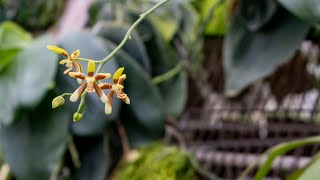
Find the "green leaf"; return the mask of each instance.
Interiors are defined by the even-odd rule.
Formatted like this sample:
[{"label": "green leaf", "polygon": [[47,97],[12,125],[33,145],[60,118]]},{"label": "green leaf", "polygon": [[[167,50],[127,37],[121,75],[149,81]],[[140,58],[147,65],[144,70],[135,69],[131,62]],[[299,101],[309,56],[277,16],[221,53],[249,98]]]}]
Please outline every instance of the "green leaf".
[{"label": "green leaf", "polygon": [[124,74],[126,74],[127,78],[124,82],[124,92],[128,94],[128,95],[132,104],[123,106],[124,110],[121,114],[122,120],[127,132],[128,137],[131,145],[135,147],[152,141],[158,139],[163,135],[164,129],[165,115],[161,98],[161,96],[156,86],[152,84],[150,76],[133,60],[128,56],[123,53],[118,53],[116,57],[117,62],[121,67],[125,67]]},{"label": "green leaf", "polygon": [[53,93],[50,93],[40,105],[31,112],[23,112],[16,117],[16,122],[8,126],[2,126],[0,131],[1,145],[5,161],[9,164],[12,172],[19,179],[29,180],[38,179],[48,179],[54,175],[58,169],[65,150],[68,139],[68,119],[71,118],[65,107],[53,110],[51,109],[51,101],[54,97]]},{"label": "green leaf", "polygon": [[282,143],[271,148],[265,153],[267,157],[267,158],[263,164],[260,167],[255,175],[254,179],[257,180],[262,180],[266,176],[270,169],[274,160],[279,156],[280,156],[292,150],[302,146],[313,144],[319,144],[320,142],[320,136],[313,136],[315,137],[311,137],[299,140],[296,140],[289,142]]},{"label": "green leaf", "polygon": [[[131,39],[126,42],[122,49],[123,50],[125,51],[137,61],[147,72],[151,72],[150,62],[149,58],[147,54],[146,49],[141,38],[138,33],[134,30],[133,30],[131,34]],[[109,22],[102,22],[102,21],[96,25],[95,32],[98,35],[116,44],[120,44],[124,37],[130,27],[128,25],[124,24],[120,24]]]},{"label": "green leaf", "polygon": [[41,101],[48,90],[52,85],[52,81],[56,72],[57,62],[57,55],[47,50],[46,45],[48,44],[52,44],[53,40],[51,36],[42,36],[34,41],[27,47],[20,52],[15,58],[6,71],[0,74],[0,80],[1,84],[0,89],[0,102],[6,102],[4,103],[0,103],[0,121],[5,124],[11,124],[14,118],[14,114],[17,109],[21,107],[28,108],[37,106]]},{"label": "green leaf", "polygon": [[9,50],[0,50],[0,58],[1,56],[0,65],[0,72],[2,72],[12,61],[16,56],[20,50],[16,49],[11,49]]},{"label": "green leaf", "polygon": [[[158,32],[151,22],[147,18],[137,26],[137,30],[140,35],[143,39],[149,57],[151,61],[152,71],[152,75],[153,77],[164,73],[175,67],[175,66],[179,61],[177,52],[173,48],[169,43],[166,43],[162,36]],[[185,106],[186,102],[187,92],[187,78],[182,72],[175,77],[166,82],[164,85],[159,85],[160,92],[164,103],[167,115],[172,116],[180,115]],[[129,14],[132,21],[137,18],[135,14]]]},{"label": "green leaf", "polygon": [[90,179],[97,180],[102,180],[106,179],[107,172],[109,167],[108,156],[109,155],[108,148],[108,140],[106,136],[102,137],[98,136],[100,137],[81,138],[77,138],[77,141],[79,141],[78,149],[80,157],[81,164],[81,168],[77,169],[72,179],[77,180],[86,180]]},{"label": "green leaf", "polygon": [[287,61],[294,53],[303,39],[307,35],[310,25],[298,19],[282,9],[279,9],[276,16],[266,25],[257,31],[251,32],[248,28],[246,23],[241,16],[242,11],[239,11],[235,16],[232,22],[226,37],[223,51],[225,72],[226,72],[226,90],[228,95],[236,95],[248,85],[253,82],[269,74],[279,65]]},{"label": "green leaf", "polygon": [[180,11],[180,7],[178,4],[174,4],[170,6],[165,6],[162,10],[162,8],[157,11],[149,16],[148,18],[152,23],[165,40],[165,42],[169,43],[173,38],[176,34],[179,29],[180,23],[184,14]]},{"label": "green leaf", "polygon": [[318,0],[278,0],[279,3],[289,11],[298,17],[306,21],[313,23],[319,23],[320,21],[320,5]]},{"label": "green leaf", "polygon": [[317,159],[308,166],[305,170],[301,172],[298,179],[301,180],[307,180],[316,179],[320,179],[320,173],[319,169],[320,165],[320,159],[318,156]]},{"label": "green leaf", "polygon": [[4,68],[8,66],[14,59],[20,50],[26,46],[31,42],[32,38],[31,34],[26,31],[22,28],[16,24],[12,22],[4,22],[0,24],[0,72],[2,72]]},{"label": "green leaf", "polygon": [[[86,96],[86,112],[82,120],[78,122],[72,124],[72,132],[77,135],[85,136],[102,134],[104,131],[108,123],[116,119],[118,115],[120,107],[119,101],[117,99],[113,104],[113,111],[111,115],[106,115],[104,109],[104,104],[100,100],[96,93],[91,93]],[[81,57],[83,57],[98,60],[102,59],[107,56],[110,51],[104,44],[104,40],[100,38],[89,32],[83,31],[79,31],[68,35],[64,38],[60,44],[66,50],[71,53],[78,49],[81,51]],[[67,67],[60,65],[58,69],[58,74],[56,79],[57,87],[61,93],[67,92],[72,93],[80,86],[77,82],[75,78],[72,78],[67,75],[63,74],[63,72]],[[102,68],[101,72],[106,73],[108,72],[113,74],[117,70],[118,66],[113,59]],[[70,106],[73,113],[77,111],[78,105],[80,100],[75,103],[70,103],[67,98],[68,105]],[[87,63],[80,62],[83,66],[84,73],[87,73]],[[107,81],[111,81],[109,78]]]},{"label": "green leaf", "polygon": [[189,4],[185,4],[180,6],[180,9],[183,15],[183,17],[181,20],[181,24],[178,32],[184,45],[184,46],[188,47],[199,38],[201,38],[202,37],[198,37],[198,34],[200,22],[200,18],[198,14],[194,8]]},{"label": "green leaf", "polygon": [[31,42],[32,38],[31,34],[24,30],[23,28],[16,24],[12,22],[7,21],[0,24],[0,50],[14,49],[18,48],[17,49],[23,48]]},{"label": "green leaf", "polygon": [[204,20],[208,18],[209,16],[213,16],[205,29],[205,35],[223,35],[226,33],[228,25],[227,10],[228,5],[228,1],[226,1],[221,5],[216,8],[213,12],[213,14],[210,14],[211,8],[220,0],[197,0],[193,2],[194,6],[198,9],[200,16],[201,19]]}]

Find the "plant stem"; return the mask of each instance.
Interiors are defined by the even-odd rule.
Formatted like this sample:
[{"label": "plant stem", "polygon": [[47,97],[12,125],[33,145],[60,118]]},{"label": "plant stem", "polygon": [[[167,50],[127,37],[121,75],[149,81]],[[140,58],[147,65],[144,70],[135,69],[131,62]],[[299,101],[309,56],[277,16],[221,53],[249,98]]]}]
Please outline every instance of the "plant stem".
[{"label": "plant stem", "polygon": [[116,122],[118,129],[119,134],[121,141],[121,142],[123,149],[123,153],[125,157],[130,151],[130,149],[129,140],[128,140],[126,132],[121,122],[120,121],[116,121]]},{"label": "plant stem", "polygon": [[182,66],[181,63],[178,63],[175,67],[165,73],[160,75],[153,78],[152,81],[154,84],[158,84],[170,79],[176,75],[182,70]]},{"label": "plant stem", "polygon": [[61,95],[62,97],[67,96],[71,96],[73,94],[71,93],[65,93]]},{"label": "plant stem", "polygon": [[68,149],[70,153],[72,161],[73,162],[75,167],[78,168],[80,168],[81,164],[79,157],[79,155],[75,145],[72,137],[71,136],[70,141],[68,144]]},{"label": "plant stem", "polygon": [[128,30],[125,36],[121,42],[107,57],[102,60],[98,61],[95,62],[98,63],[99,63],[98,70],[97,68],[97,73],[99,73],[104,64],[112,58],[124,45],[127,41],[127,40],[131,39],[131,33],[137,25],[151,13],[158,8],[170,0],[162,0],[150,9],[147,11],[141,14],[140,15],[139,19],[136,20]]}]

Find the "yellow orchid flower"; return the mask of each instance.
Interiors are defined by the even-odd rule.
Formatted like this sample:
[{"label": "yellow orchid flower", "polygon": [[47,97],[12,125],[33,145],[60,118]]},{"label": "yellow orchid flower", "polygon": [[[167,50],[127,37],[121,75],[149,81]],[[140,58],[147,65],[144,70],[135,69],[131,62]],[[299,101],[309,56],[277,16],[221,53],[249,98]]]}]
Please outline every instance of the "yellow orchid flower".
[{"label": "yellow orchid flower", "polygon": [[[80,54],[80,50],[78,50],[74,51],[70,56],[69,53],[67,51],[61,48],[56,46],[48,45],[47,48],[52,51],[56,53],[60,54],[66,57],[68,59],[64,59],[59,62],[61,64],[66,64],[66,66],[68,69],[64,71],[64,74],[66,74],[70,72],[74,67],[76,71],[77,72],[82,72],[82,67],[80,63],[76,61],[76,58],[78,58]],[[82,83],[81,79],[77,79],[77,80],[80,85]]]},{"label": "yellow orchid flower", "polygon": [[124,74],[122,74],[124,70],[124,67],[120,68],[119,68],[115,73],[113,77],[113,84],[107,83],[103,83],[99,84],[99,87],[102,89],[110,89],[109,94],[108,92],[107,98],[108,102],[106,103],[105,104],[105,113],[107,114],[111,114],[112,110],[112,103],[115,92],[118,98],[123,100],[126,104],[130,104],[130,100],[128,96],[123,91],[124,86],[120,84],[126,79],[126,75]]},{"label": "yellow orchid flower", "polygon": [[95,92],[96,92],[102,102],[104,103],[108,102],[108,98],[107,97],[96,82],[97,81],[109,78],[112,75],[109,73],[99,73],[95,75],[94,76],[95,67],[95,63],[92,59],[88,62],[88,66],[87,75],[81,72],[69,72],[69,76],[87,81],[83,83],[70,97],[70,101],[75,102],[76,102],[84,91],[85,90],[90,93]]}]

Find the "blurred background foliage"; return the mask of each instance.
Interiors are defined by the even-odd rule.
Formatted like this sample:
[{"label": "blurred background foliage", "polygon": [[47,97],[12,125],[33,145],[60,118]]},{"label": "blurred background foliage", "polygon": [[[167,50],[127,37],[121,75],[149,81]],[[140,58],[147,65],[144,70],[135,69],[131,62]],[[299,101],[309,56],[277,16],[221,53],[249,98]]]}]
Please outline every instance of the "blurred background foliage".
[{"label": "blurred background foliage", "polygon": [[[62,74],[64,67],[58,66],[59,57],[46,49],[47,44],[57,44],[70,52],[80,49],[82,58],[103,59],[119,44],[130,26],[139,16],[143,12],[156,3],[149,0],[95,0],[88,9],[89,17],[86,29],[80,29],[61,38],[56,38],[55,30],[68,3],[61,0],[0,0],[0,119],[1,125],[0,135],[3,161],[10,165],[12,176],[18,179],[55,179],[59,178],[70,179],[104,179],[112,174],[114,179],[125,179],[132,176],[142,179],[138,174],[132,173],[138,163],[142,163],[142,167],[137,167],[137,172],[142,173],[149,163],[153,162],[153,154],[159,154],[159,163],[154,168],[166,167],[169,171],[174,162],[174,172],[164,173],[165,179],[182,179],[181,169],[187,173],[182,175],[191,179],[195,178],[195,167],[192,156],[178,149],[155,145],[136,151],[137,155],[133,163],[122,157],[121,153],[128,154],[123,148],[124,139],[119,130],[119,124],[124,127],[130,148],[140,148],[163,137],[166,124],[175,123],[187,106],[187,98],[193,95],[187,91],[192,87],[206,96],[206,74],[203,68],[203,42],[205,37],[210,36],[224,37],[223,60],[226,77],[225,95],[236,96],[249,85],[268,75],[279,65],[287,61],[310,32],[315,30],[320,20],[320,3],[315,0],[298,1],[270,0],[255,1],[251,0],[193,0],[187,1],[171,0],[142,22],[133,32],[130,40],[118,54],[103,67],[103,72],[115,72],[117,68],[124,67],[128,78],[125,82],[125,91],[131,99],[131,105],[126,106],[118,100],[114,102],[112,115],[104,115],[104,108],[96,96],[86,96],[87,110],[82,121],[76,123],[72,122],[72,115],[77,109],[77,103],[68,103],[64,108],[51,110],[51,100],[56,96],[65,92],[73,92],[78,86],[76,81]],[[157,82],[155,78],[171,70],[175,70],[168,80]],[[301,177],[309,177],[307,172],[318,173],[313,170],[318,161],[316,161],[302,172]],[[119,161],[124,163],[119,175],[113,172]],[[168,156],[160,155],[168,151]],[[147,179],[156,175],[152,174]]]}]

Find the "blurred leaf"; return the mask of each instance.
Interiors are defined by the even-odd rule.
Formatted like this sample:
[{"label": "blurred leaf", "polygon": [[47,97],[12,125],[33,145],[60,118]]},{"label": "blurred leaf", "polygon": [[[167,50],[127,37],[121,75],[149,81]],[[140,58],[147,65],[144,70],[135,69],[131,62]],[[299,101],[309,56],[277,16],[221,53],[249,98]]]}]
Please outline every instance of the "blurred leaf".
[{"label": "blurred leaf", "polygon": [[163,135],[164,131],[164,125],[165,119],[163,107],[163,103],[159,92],[157,88],[152,84],[150,76],[133,60],[128,56],[123,53],[118,53],[116,57],[117,62],[121,67],[125,67],[124,73],[127,75],[127,79],[124,82],[125,87],[124,91],[128,94],[132,104],[123,106],[126,109],[121,113],[121,117],[124,125],[127,131],[127,134],[131,144],[135,147],[149,142],[159,138]]},{"label": "blurred leaf", "polygon": [[257,31],[269,22],[275,14],[277,9],[277,3],[273,0],[263,0],[256,2],[258,1],[252,0],[243,0],[242,2],[241,0],[240,11],[240,15],[242,19],[245,23],[246,25],[248,30],[253,31]]},{"label": "blurred leaf", "polygon": [[[131,34],[131,39],[126,42],[122,49],[123,50],[125,51],[137,61],[147,72],[151,72],[150,62],[149,58],[146,52],[146,49],[141,38],[138,33],[134,30],[133,30]],[[95,30],[96,34],[116,44],[120,44],[124,37],[130,27],[128,25],[124,24],[118,24],[110,22],[102,22],[101,20],[101,22],[97,24]]]},{"label": "blurred leaf", "polygon": [[81,168],[77,169],[72,179],[77,180],[86,180],[90,179],[97,180],[102,180],[106,179],[107,172],[109,167],[108,160],[108,145],[107,138],[106,136],[102,137],[98,136],[100,137],[81,138],[77,138],[80,144],[77,149],[78,149],[80,157],[81,164]]},{"label": "blurred leaf", "polygon": [[316,179],[320,179],[320,173],[319,169],[320,165],[320,159],[318,156],[317,159],[308,166],[305,170],[301,172],[298,179],[301,180],[307,180]]},{"label": "blurred leaf", "polygon": [[320,136],[313,136],[315,137],[304,138],[306,139],[296,140],[279,144],[271,148],[265,153],[267,157],[267,158],[264,162],[260,167],[255,175],[254,179],[257,180],[262,180],[268,173],[271,167],[273,162],[277,157],[282,155],[290,151],[302,146],[313,144],[319,144],[320,142]]},{"label": "blurred leaf", "polygon": [[21,27],[13,22],[8,21],[0,24],[0,50],[14,49],[16,48],[18,49],[23,48],[31,42],[32,38],[31,34],[26,31]]},{"label": "blurred leaf", "polygon": [[283,6],[289,11],[300,18],[304,20],[312,23],[316,23],[320,22],[320,4],[318,0],[278,0],[279,3]]},{"label": "blurred leaf", "polygon": [[[86,95],[86,112],[83,119],[76,123],[72,123],[72,132],[77,135],[85,136],[102,134],[106,127],[109,122],[115,120],[117,117],[119,112],[120,104],[118,100],[115,101],[113,105],[113,111],[111,115],[106,115],[104,109],[104,104],[100,100],[96,93]],[[68,35],[64,38],[60,44],[66,50],[71,53],[76,50],[80,49],[82,57],[98,60],[102,59],[107,56],[110,51],[108,49],[105,45],[103,39],[100,38],[89,32],[83,31],[79,31]],[[72,93],[80,86],[75,79],[63,74],[66,67],[64,66],[59,66],[58,74],[56,80],[58,89],[61,93],[68,92]],[[117,70],[118,66],[115,61],[111,60],[102,68],[101,72],[108,72],[113,74]],[[69,103],[72,112],[76,112],[79,103]],[[87,63],[82,63],[84,72],[86,75],[87,67]]]},{"label": "blurred leaf", "polygon": [[68,138],[68,119],[71,118],[69,113],[63,108],[52,110],[51,105],[51,101],[54,96],[52,92],[37,108],[30,112],[23,112],[16,117],[15,123],[8,126],[2,126],[0,132],[1,136],[1,146],[5,161],[8,162],[13,173],[18,179],[30,180],[37,179],[49,179],[58,170],[61,159],[65,151]]},{"label": "blurred leaf", "polygon": [[213,12],[213,14],[209,14],[211,10],[211,8],[220,0],[197,0],[192,3],[197,7],[198,11],[199,9],[200,17],[203,21],[204,20],[210,16],[212,16],[212,17],[205,30],[205,35],[223,35],[226,33],[228,24],[227,13],[228,1],[226,1],[221,5],[216,8]]},{"label": "blurred leaf", "polygon": [[31,42],[32,38],[31,34],[26,31],[18,25],[12,22],[7,21],[0,24],[0,72],[11,63],[14,58],[18,53],[21,49],[28,45]]},{"label": "blurred leaf", "polygon": [[235,95],[251,83],[269,74],[279,65],[287,61],[294,53],[301,42],[307,34],[310,27],[310,25],[298,19],[282,9],[279,9],[277,16],[265,27],[255,32],[250,32],[245,22],[241,17],[241,10],[235,16],[230,27],[225,40],[224,52],[224,63],[227,77],[226,80],[226,90],[228,95]]},{"label": "blurred leaf", "polygon": [[1,84],[0,89],[0,102],[6,102],[4,103],[0,103],[0,121],[5,124],[10,124],[13,122],[14,116],[15,111],[20,107],[33,107],[37,106],[42,99],[52,83],[52,79],[53,79],[56,72],[57,56],[55,53],[50,52],[46,49],[46,45],[54,43],[52,37],[47,35],[39,38],[34,41],[27,47],[20,52],[15,58],[14,62],[10,64],[10,65],[6,71],[0,74],[0,80]]},{"label": "blurred leaf", "polygon": [[149,19],[153,24],[158,31],[162,36],[167,43],[169,43],[177,32],[178,31],[181,20],[184,14],[180,11],[180,6],[178,5],[174,5],[174,4],[170,6],[165,6],[149,16]]},{"label": "blurred leaf", "polygon": [[[165,42],[161,36],[157,32],[157,28],[150,26],[148,28],[150,33],[152,33],[151,38],[145,42],[145,46],[148,47],[147,50],[150,57],[152,65],[153,76],[157,76],[165,73],[176,66],[177,63],[180,63],[178,55],[176,51],[169,44]],[[164,108],[165,108],[167,115],[175,117],[179,116],[184,108],[186,103],[187,97],[187,76],[182,72],[178,74],[178,75],[171,79],[159,84],[158,87],[161,93],[163,101],[165,104]]]},{"label": "blurred leaf", "polygon": [[16,49],[13,49],[9,50],[0,50],[0,59],[1,57],[0,64],[0,72],[2,72],[14,59],[20,50]]},{"label": "blurred leaf", "polygon": [[185,4],[180,6],[181,11],[183,15],[183,17],[181,21],[181,25],[179,29],[179,36],[180,36],[183,43],[186,47],[190,46],[194,41],[202,37],[198,37],[199,26],[200,24],[200,20],[199,16],[194,8],[189,4]]}]

